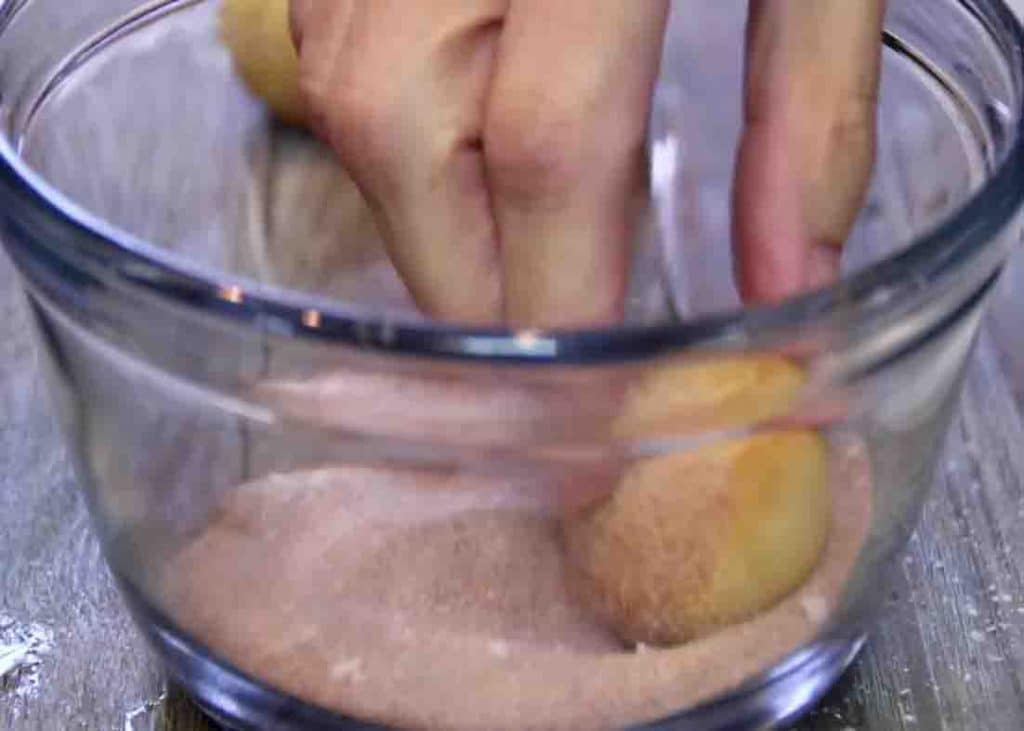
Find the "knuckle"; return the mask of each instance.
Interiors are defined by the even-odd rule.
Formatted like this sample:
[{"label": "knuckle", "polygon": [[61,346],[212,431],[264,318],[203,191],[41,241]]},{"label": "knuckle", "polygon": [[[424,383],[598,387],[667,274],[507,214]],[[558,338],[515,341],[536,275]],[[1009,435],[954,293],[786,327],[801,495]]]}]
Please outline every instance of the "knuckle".
[{"label": "knuckle", "polygon": [[486,159],[489,173],[498,194],[515,198],[530,198],[568,192],[592,166],[595,155],[583,116],[555,109],[535,110],[525,113],[521,110],[494,109],[488,121],[484,134]]},{"label": "knuckle", "polygon": [[347,165],[354,167],[379,166],[389,158],[399,121],[400,105],[395,102],[396,96],[390,93],[386,78],[380,79],[365,73],[341,73],[310,64],[303,66],[300,81],[301,90],[313,117],[315,130],[340,153]]}]

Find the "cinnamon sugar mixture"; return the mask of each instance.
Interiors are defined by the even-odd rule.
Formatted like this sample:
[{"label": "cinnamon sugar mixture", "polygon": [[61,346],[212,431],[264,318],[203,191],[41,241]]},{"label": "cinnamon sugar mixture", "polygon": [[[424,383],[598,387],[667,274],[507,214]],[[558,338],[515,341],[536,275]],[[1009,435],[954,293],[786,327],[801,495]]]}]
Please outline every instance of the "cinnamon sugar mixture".
[{"label": "cinnamon sugar mixture", "polygon": [[273,476],[233,491],[206,530],[174,559],[159,578],[158,595],[165,611],[221,658],[278,688],[343,715],[395,726],[496,729],[616,727],[659,719],[723,694],[812,640],[835,607],[867,534],[871,509],[869,477],[863,450],[847,445],[834,451],[832,461],[833,522],[825,553],[810,579],[795,593],[754,619],[675,649],[627,647],[576,603],[568,586],[559,521],[545,509],[541,490],[463,476],[346,468]]}]

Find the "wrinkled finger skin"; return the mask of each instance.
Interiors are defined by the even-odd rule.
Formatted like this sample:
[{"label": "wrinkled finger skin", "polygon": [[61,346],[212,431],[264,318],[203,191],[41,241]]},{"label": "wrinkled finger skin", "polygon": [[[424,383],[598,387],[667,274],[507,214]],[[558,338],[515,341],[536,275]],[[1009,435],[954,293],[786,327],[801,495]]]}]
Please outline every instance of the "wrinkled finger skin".
[{"label": "wrinkled finger skin", "polygon": [[738,161],[735,188],[735,237],[740,289],[747,302],[772,303],[832,282],[838,275],[840,253],[864,202],[875,160],[877,107],[885,0],[751,0],[748,32],[745,130]]},{"label": "wrinkled finger skin", "polygon": [[490,323],[500,321],[502,304],[498,235],[492,214],[480,140],[501,22],[508,0],[438,0],[432,3],[396,0],[293,0],[292,19],[300,57],[300,85],[312,111],[311,126],[334,148],[372,206],[391,257],[419,306],[428,314],[442,319],[472,323]]},{"label": "wrinkled finger skin", "polygon": [[643,147],[669,1],[570,0],[554,3],[538,0],[291,0],[293,34],[300,52],[303,90],[312,110],[311,126],[334,147],[373,206],[392,257],[418,304],[429,314],[443,319],[533,327],[568,327],[612,323],[621,318],[630,256],[632,199],[644,182]]}]

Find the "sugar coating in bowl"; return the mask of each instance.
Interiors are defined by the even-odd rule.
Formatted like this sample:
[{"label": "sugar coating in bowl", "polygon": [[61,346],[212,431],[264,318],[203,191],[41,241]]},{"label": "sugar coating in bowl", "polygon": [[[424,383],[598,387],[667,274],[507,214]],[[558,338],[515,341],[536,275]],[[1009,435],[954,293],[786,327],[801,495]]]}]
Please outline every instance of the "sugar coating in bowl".
[{"label": "sugar coating in bowl", "polygon": [[343,468],[279,475],[241,486],[223,502],[208,527],[164,566],[150,594],[179,627],[230,664],[286,692],[340,714],[402,727],[487,728],[493,729],[614,727],[653,720],[712,699],[765,671],[815,638],[839,603],[870,524],[870,488],[862,450],[843,447],[831,452],[829,531],[818,563],[790,595],[742,621],[682,645],[662,648],[625,644],[573,591],[558,518],[537,511],[524,484],[465,475]]},{"label": "sugar coating in bowl", "polygon": [[[152,589],[164,613],[218,656],[266,683],[340,714],[396,726],[494,729],[615,727],[659,719],[730,691],[813,640],[840,603],[871,521],[869,468],[861,445],[801,429],[736,439],[684,455],[639,460],[566,515],[559,494],[565,487],[535,474],[456,467],[441,470],[340,465],[274,475],[241,486],[226,496],[207,527],[168,561]],[[347,410],[372,409],[397,385],[387,378],[353,380],[343,389],[323,385],[346,378],[342,372],[324,381],[270,388],[278,407],[289,400],[291,418],[317,424]],[[473,407],[439,381],[417,392],[416,410],[431,414],[453,404],[462,412]],[[682,419],[687,411],[677,396],[674,411]],[[624,414],[633,390],[621,394]]]}]

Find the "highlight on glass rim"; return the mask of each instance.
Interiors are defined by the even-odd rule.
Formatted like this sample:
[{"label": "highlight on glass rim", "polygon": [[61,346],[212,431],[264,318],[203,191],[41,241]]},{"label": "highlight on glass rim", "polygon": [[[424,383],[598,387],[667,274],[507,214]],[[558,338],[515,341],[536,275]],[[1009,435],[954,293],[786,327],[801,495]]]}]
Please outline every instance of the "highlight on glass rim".
[{"label": "highlight on glass rim", "polygon": [[1021,231],[1024,190],[1024,4],[1018,0],[402,0],[0,0],[0,498],[0,728],[143,728],[162,731],[351,729],[941,729],[1024,728],[1024,563],[1019,439],[1024,435]]}]

